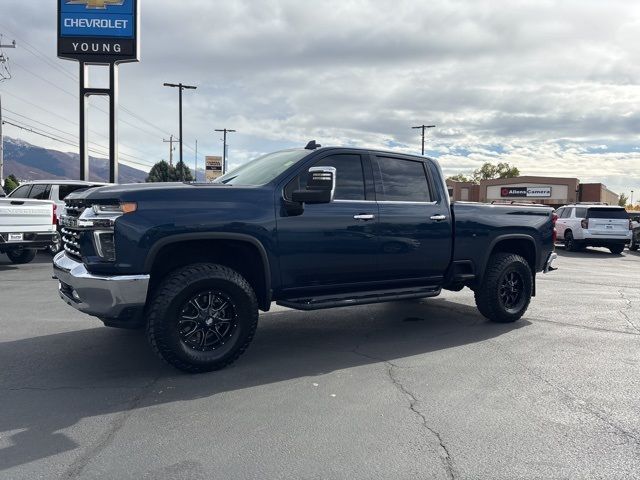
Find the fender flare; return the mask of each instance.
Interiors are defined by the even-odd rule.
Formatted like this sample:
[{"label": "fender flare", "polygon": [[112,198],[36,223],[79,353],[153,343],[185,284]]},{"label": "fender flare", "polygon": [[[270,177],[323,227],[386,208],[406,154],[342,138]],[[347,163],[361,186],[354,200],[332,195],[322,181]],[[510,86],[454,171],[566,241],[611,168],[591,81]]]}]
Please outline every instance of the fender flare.
[{"label": "fender flare", "polygon": [[238,233],[218,232],[203,232],[201,233],[191,233],[170,235],[162,238],[153,244],[149,250],[144,266],[144,271],[150,273],[156,258],[161,249],[169,245],[187,241],[210,240],[229,240],[238,241],[250,244],[257,248],[263,263],[266,298],[264,303],[268,305],[271,301],[271,271],[270,264],[267,252],[263,244],[256,238],[250,235]]},{"label": "fender flare", "polygon": [[534,249],[535,263],[532,270],[532,273],[535,279],[537,267],[539,260],[539,250],[535,240],[530,234],[504,234],[498,236],[491,241],[485,255],[482,260],[482,265],[481,265],[479,282],[481,282],[485,274],[487,265],[490,257],[496,245],[501,242],[507,240],[525,240],[531,243]]}]

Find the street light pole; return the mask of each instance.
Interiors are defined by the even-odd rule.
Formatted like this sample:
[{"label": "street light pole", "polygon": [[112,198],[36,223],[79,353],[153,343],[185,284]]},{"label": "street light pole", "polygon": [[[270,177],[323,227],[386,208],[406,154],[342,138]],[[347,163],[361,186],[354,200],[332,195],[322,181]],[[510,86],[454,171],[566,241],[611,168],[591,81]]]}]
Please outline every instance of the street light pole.
[{"label": "street light pole", "polygon": [[234,133],[237,131],[232,129],[228,129],[224,128],[226,129],[217,129],[214,131],[219,132],[223,132],[223,175],[227,173],[227,160],[226,162],[227,154],[227,133]]},{"label": "street light pole", "polygon": [[177,88],[179,89],[179,136],[180,152],[181,174],[181,178],[184,182],[184,170],[183,147],[183,90],[188,89],[194,90],[198,88],[195,86],[186,85],[181,83],[176,84],[168,83],[164,83],[164,86],[168,87]]},{"label": "street light pole", "polygon": [[421,129],[422,131],[422,154],[424,157],[425,151],[425,133],[426,129],[435,128],[437,127],[434,125],[421,125],[419,126],[412,127],[412,129]]}]

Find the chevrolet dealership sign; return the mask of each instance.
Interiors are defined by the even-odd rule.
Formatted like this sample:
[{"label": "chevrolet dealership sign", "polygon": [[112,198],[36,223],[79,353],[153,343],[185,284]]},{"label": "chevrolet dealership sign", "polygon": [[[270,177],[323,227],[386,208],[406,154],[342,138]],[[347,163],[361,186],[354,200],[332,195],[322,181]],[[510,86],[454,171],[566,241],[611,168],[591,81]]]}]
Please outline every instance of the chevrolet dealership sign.
[{"label": "chevrolet dealership sign", "polygon": [[138,61],[139,50],[138,45],[138,0],[58,0],[58,57],[67,59],[78,60],[89,63],[104,64]]}]

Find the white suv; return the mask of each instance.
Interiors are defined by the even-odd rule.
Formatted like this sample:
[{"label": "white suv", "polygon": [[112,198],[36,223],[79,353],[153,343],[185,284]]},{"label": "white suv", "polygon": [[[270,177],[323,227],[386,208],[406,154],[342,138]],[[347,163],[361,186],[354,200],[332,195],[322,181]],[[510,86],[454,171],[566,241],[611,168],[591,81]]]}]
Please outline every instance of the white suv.
[{"label": "white suv", "polygon": [[589,246],[605,247],[615,254],[621,254],[625,246],[631,242],[631,222],[628,214],[624,208],[599,204],[575,204],[561,207],[557,211],[558,219],[556,225],[559,240],[563,242],[567,251],[577,251]]}]

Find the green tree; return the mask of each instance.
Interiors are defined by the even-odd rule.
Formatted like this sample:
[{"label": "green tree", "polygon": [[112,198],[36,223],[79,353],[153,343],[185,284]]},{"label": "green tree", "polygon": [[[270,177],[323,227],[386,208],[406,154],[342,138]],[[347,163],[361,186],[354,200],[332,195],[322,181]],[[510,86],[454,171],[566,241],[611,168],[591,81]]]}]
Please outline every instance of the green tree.
[{"label": "green tree", "polygon": [[463,174],[456,174],[456,175],[448,177],[448,181],[449,180],[456,182],[471,182],[474,180],[473,179]]},{"label": "green tree", "polygon": [[169,165],[166,161],[162,160],[154,165],[150,171],[148,176],[146,182],[150,183],[155,182],[170,182],[175,180],[175,168]]},{"label": "green tree", "polygon": [[174,173],[175,177],[175,181],[181,181],[190,182],[194,180],[191,171],[188,166],[187,166],[181,161],[179,161],[176,166]]},{"label": "green tree", "polygon": [[619,197],[619,200],[618,205],[622,207],[626,207],[629,200],[629,198],[625,193],[621,193]]},{"label": "green tree", "polygon": [[19,187],[20,183],[17,179],[13,174],[11,174],[5,179],[4,188],[6,194],[10,193],[14,190]]},{"label": "green tree", "polygon": [[492,164],[488,162],[473,172],[473,180],[478,183],[482,180],[509,178],[518,177],[520,173],[518,168],[505,163]]}]

